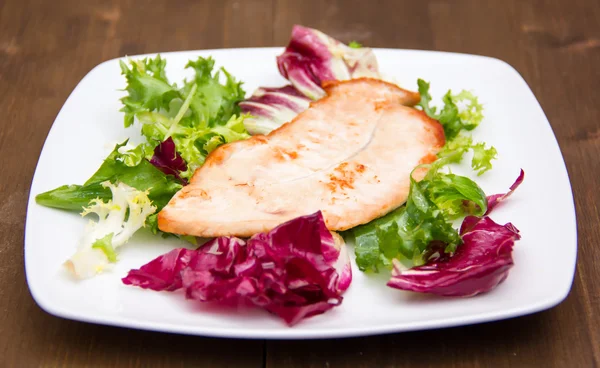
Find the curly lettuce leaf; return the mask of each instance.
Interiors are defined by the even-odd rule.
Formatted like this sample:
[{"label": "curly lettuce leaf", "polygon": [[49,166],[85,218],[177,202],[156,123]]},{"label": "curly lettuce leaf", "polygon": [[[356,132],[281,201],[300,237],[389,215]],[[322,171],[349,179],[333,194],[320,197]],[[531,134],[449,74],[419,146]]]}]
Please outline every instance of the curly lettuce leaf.
[{"label": "curly lettuce leaf", "polygon": [[152,152],[151,146],[145,143],[142,143],[137,146],[133,147],[121,147],[119,150],[120,157],[116,159],[121,161],[128,166],[132,167],[137,165],[146,157]]},{"label": "curly lettuce leaf", "polygon": [[127,84],[126,90],[128,95],[120,100],[124,105],[121,111],[125,112],[124,124],[126,128],[133,125],[135,115],[145,112],[162,111],[160,110],[169,111],[171,102],[177,98],[181,98],[181,94],[175,85],[171,85],[167,79],[165,72],[166,60],[161,58],[160,54],[154,59],[143,59],[129,62],[129,68],[125,62],[121,61],[120,64],[122,74],[126,76]]},{"label": "curly lettuce leaf", "polygon": [[418,79],[418,90],[421,96],[421,100],[418,105],[432,118],[438,120],[444,129],[446,140],[451,141],[460,134],[462,130],[470,131],[474,129],[479,125],[483,118],[483,106],[479,103],[478,98],[468,91],[463,91],[458,94],[454,94],[449,90],[442,98],[444,105],[438,114],[437,107],[431,105],[432,98],[429,92],[430,84],[421,79]]},{"label": "curly lettuce leaf", "polygon": [[479,102],[477,97],[470,91],[464,90],[455,95],[452,95],[453,102],[459,106],[463,106],[459,110],[459,118],[463,124],[464,129],[470,131],[476,128],[480,124],[483,119],[483,106]]},{"label": "curly lettuce leaf", "polygon": [[98,199],[91,200],[88,207],[84,208],[81,216],[95,215],[99,220],[89,222],[81,239],[76,253],[65,262],[66,267],[76,278],[88,278],[104,271],[109,264],[117,261],[116,249],[126,243],[136,231],[145,225],[147,217],[156,212],[156,208],[148,197],[149,191],[141,191],[122,183],[114,184],[107,181],[101,184],[111,191],[111,199],[106,202]]},{"label": "curly lettuce leaf", "polygon": [[428,116],[439,121],[444,129],[447,143],[437,157],[444,158],[447,163],[459,163],[466,152],[473,150],[473,158],[471,162],[472,169],[476,171],[477,175],[481,175],[492,168],[492,162],[497,156],[497,150],[493,147],[486,147],[486,143],[474,143],[472,137],[463,133],[475,129],[481,122],[483,118],[483,107],[479,102],[477,97],[470,92],[464,90],[457,94],[452,94],[451,90],[445,94],[442,100],[444,104],[439,113],[436,107],[431,105],[432,98],[429,92],[430,84],[419,78],[418,87],[421,98],[419,105]]},{"label": "curly lettuce leaf", "polygon": [[123,63],[122,67],[127,79],[129,96],[122,99],[126,116],[126,126],[130,125],[134,116],[142,125],[142,132],[151,148],[171,138],[175,144],[177,151],[186,161],[189,169],[182,174],[183,179],[189,178],[198,167],[202,165],[207,155],[219,145],[250,137],[242,124],[246,116],[241,115],[238,103],[246,96],[241,83],[234,78],[223,68],[214,71],[214,61],[211,57],[189,61],[185,68],[194,70],[194,77],[185,81],[180,89],[169,83],[164,72],[165,62],[158,55],[156,59],[130,62],[131,69]]},{"label": "curly lettuce leaf", "polygon": [[479,176],[492,169],[492,160],[497,159],[497,150],[494,146],[487,147],[484,142],[478,143],[473,143],[472,137],[462,134],[446,144],[442,150],[437,155],[446,163],[460,163],[462,160],[465,153],[469,151],[473,151],[473,157],[471,161],[471,167],[477,174]]},{"label": "curly lettuce leaf", "polygon": [[437,155],[440,158],[444,159],[445,162],[450,163],[459,163],[462,161],[464,154],[470,150],[473,145],[473,141],[472,137],[465,135],[461,134],[453,139],[452,141],[447,141],[445,145],[442,149]]},{"label": "curly lettuce leaf", "polygon": [[[200,57],[195,61],[189,61],[185,68],[192,68],[195,72],[194,79],[185,83],[183,90],[186,94],[192,89],[194,85],[198,87],[190,104],[192,125],[206,124],[210,127],[223,124],[229,120],[233,115],[240,115],[240,110],[238,103],[245,98],[245,92],[242,88],[242,83],[238,81],[223,68],[213,74],[214,65],[214,61],[211,57],[205,58]],[[223,75],[225,80],[223,85],[221,82],[221,75]]]},{"label": "curly lettuce leaf", "polygon": [[244,126],[244,120],[247,116],[237,116],[233,115],[225,124],[205,129],[182,129],[182,131],[188,133],[178,134],[172,136],[178,151],[186,162],[188,163],[188,167],[187,171],[181,172],[180,176],[187,179],[191,177],[197,168],[203,164],[206,158],[211,152],[222,144],[246,139],[250,137]]},{"label": "curly lettuce leaf", "polygon": [[471,165],[474,170],[477,171],[477,175],[481,175],[492,168],[492,160],[496,159],[497,155],[497,150],[492,146],[486,148],[485,143],[479,143],[472,146],[473,154]]}]

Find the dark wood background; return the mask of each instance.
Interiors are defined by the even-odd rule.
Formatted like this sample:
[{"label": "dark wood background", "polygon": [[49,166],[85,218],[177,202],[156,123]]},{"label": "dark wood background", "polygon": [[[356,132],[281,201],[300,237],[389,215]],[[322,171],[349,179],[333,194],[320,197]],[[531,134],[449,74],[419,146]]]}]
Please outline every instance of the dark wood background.
[{"label": "dark wood background", "polygon": [[[600,199],[600,2],[596,0],[465,0],[371,1],[272,0],[156,1],[0,0],[0,367],[356,367],[600,367],[600,232],[598,203]],[[578,265],[573,288],[567,300],[550,311],[505,321],[451,329],[349,339],[318,341],[243,341],[162,334],[92,325],[64,320],[46,314],[32,300],[25,281],[23,261],[23,236],[27,197],[38,156],[46,136],[61,106],[81,78],[99,62],[128,54],[229,47],[285,45],[294,23],[315,27],[343,41],[355,40],[372,47],[428,49],[478,54],[501,58],[514,66],[526,79],[546,112],[565,156],[576,200],[579,237]],[[549,231],[560,231],[560,224],[549,224]]]}]

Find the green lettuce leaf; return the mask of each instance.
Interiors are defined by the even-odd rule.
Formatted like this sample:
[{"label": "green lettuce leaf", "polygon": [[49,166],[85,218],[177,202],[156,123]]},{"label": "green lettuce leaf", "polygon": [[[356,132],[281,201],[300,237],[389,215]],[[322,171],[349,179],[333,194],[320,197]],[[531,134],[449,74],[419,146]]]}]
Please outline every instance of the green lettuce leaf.
[{"label": "green lettuce leaf", "polygon": [[443,149],[438,153],[438,157],[442,159],[444,164],[453,163],[459,163],[462,161],[464,154],[470,150],[473,152],[473,157],[471,161],[471,168],[477,172],[478,177],[492,168],[492,160],[497,159],[497,151],[493,146],[487,147],[485,143],[473,143],[472,137],[461,134],[449,142],[447,142]]},{"label": "green lettuce leaf", "polygon": [[431,105],[432,98],[429,92],[430,84],[419,78],[418,83],[418,89],[421,96],[419,105],[428,116],[439,121],[445,130],[446,144],[442,150],[438,153],[438,157],[445,158],[445,163],[459,163],[467,151],[472,150],[474,155],[470,166],[480,175],[491,169],[492,165],[491,161],[497,157],[497,150],[493,147],[486,148],[485,143],[478,143],[474,144],[472,138],[463,133],[475,129],[481,122],[483,118],[483,107],[472,93],[464,90],[457,94],[453,94],[449,90],[442,99],[444,105],[438,114],[437,107]]},{"label": "green lettuce leaf", "polygon": [[485,194],[475,182],[463,176],[439,172],[437,168],[430,168],[428,176],[419,182],[411,180],[409,196],[406,204],[382,217],[365,224],[349,230],[355,241],[356,262],[360,270],[377,272],[380,268],[390,268],[392,258],[396,258],[408,266],[420,265],[426,262],[431,252],[431,244],[443,245],[446,251],[453,252],[461,242],[460,236],[452,224],[451,220],[470,215],[483,215],[487,209],[487,202]]},{"label": "green lettuce leaf", "polygon": [[80,211],[89,204],[90,200],[98,198],[104,201],[111,199],[112,197],[110,190],[102,186],[101,183],[96,183],[85,186],[79,185],[64,185],[43,193],[38,194],[35,198],[37,203],[44,206],[62,209],[72,211]]},{"label": "green lettuce leaf", "polygon": [[497,150],[492,146],[487,149],[485,143],[478,143],[471,147],[473,151],[473,156],[471,164],[472,168],[477,171],[477,175],[481,175],[492,168],[492,160],[496,159],[497,155]]},{"label": "green lettuce leaf", "polygon": [[172,177],[164,174],[145,159],[141,160],[136,166],[128,166],[119,152],[120,148],[126,145],[127,141],[118,144],[105,160],[99,169],[82,185],[65,185],[50,191],[36,195],[36,202],[45,206],[69,210],[79,211],[84,207],[88,205],[90,201],[97,198],[106,201],[112,198],[110,189],[103,187],[101,183],[108,181],[114,184],[121,182],[142,191],[149,190],[149,197],[153,204],[159,210],[165,206],[173,195],[183,187]]},{"label": "green lettuce leaf", "polygon": [[451,141],[460,134],[462,130],[470,131],[474,129],[479,125],[483,118],[483,106],[478,102],[478,98],[468,91],[463,91],[458,94],[454,94],[449,90],[442,99],[444,105],[438,114],[436,106],[431,106],[432,99],[429,92],[430,84],[421,79],[418,79],[418,90],[421,96],[421,99],[418,105],[432,118],[438,120],[444,129],[446,140]]},{"label": "green lettuce leaf", "polygon": [[[250,138],[242,122],[247,116],[241,116],[238,104],[246,95],[239,82],[223,68],[214,72],[214,59],[201,57],[188,63],[185,67],[194,70],[194,77],[184,82],[181,88],[169,83],[164,72],[166,62],[158,56],[154,59],[130,62],[130,68],[122,62],[122,69],[128,84],[126,90],[130,95],[123,99],[126,126],[130,126],[136,117],[142,124],[142,131],[151,149],[169,137],[173,139],[178,151],[187,163],[189,169],[181,175],[188,179],[197,168],[203,164],[206,157],[210,152],[222,144]],[[147,159],[151,155],[150,150],[143,148]]]},{"label": "green lettuce leaf", "polygon": [[154,146],[147,143],[142,143],[134,147],[130,147],[124,146],[119,148],[119,156],[115,159],[119,160],[128,166],[136,166],[145,158],[151,158],[154,152]]},{"label": "green lettuce leaf", "polygon": [[[189,61],[186,67],[195,70],[195,75],[193,80],[185,83],[183,90],[187,93],[196,85],[197,90],[190,104],[192,124],[196,126],[199,124],[205,124],[210,127],[224,124],[234,115],[240,115],[240,110],[238,103],[245,98],[245,93],[241,86],[243,83],[236,81],[223,67],[213,75],[214,61],[211,57],[206,58],[199,58],[195,61]],[[224,75],[225,83],[221,85],[221,73]]]},{"label": "green lettuce leaf", "polygon": [[182,157],[188,164],[188,171],[181,173],[182,177],[187,178],[191,177],[197,168],[203,164],[208,154],[222,144],[232,142],[249,138],[251,136],[246,132],[243,122],[246,116],[237,116],[233,115],[224,125],[218,125],[212,128],[200,129],[196,129],[190,128],[186,133],[186,128],[181,128],[182,134],[174,134],[172,137],[178,150]]},{"label": "green lettuce leaf", "polygon": [[130,61],[130,68],[125,62],[121,61],[120,65],[122,73],[126,77],[127,83],[126,91],[129,92],[127,96],[121,99],[124,106],[121,111],[125,112],[124,124],[126,128],[132,125],[134,121],[134,117],[139,113],[156,111],[169,111],[171,102],[175,99],[181,98],[181,94],[175,85],[171,85],[168,81],[165,72],[166,61],[158,55],[155,59],[150,59],[146,58],[138,61]]},{"label": "green lettuce leaf", "polygon": [[105,236],[97,240],[93,243],[91,247],[93,248],[102,250],[106,256],[109,262],[113,263],[117,262],[117,258],[115,250],[112,244],[112,240],[114,235],[113,231]]},{"label": "green lettuce leaf", "polygon": [[420,184],[427,196],[448,219],[455,219],[463,217],[467,215],[483,216],[487,209],[487,201],[486,196],[482,189],[472,180],[466,177],[452,174],[440,174],[429,180],[425,180]]},{"label": "green lettuce leaf", "polygon": [[445,145],[442,149],[438,154],[438,158],[444,158],[447,163],[460,163],[465,153],[472,149],[473,143],[472,137],[465,135],[461,134],[450,141],[447,141]]}]

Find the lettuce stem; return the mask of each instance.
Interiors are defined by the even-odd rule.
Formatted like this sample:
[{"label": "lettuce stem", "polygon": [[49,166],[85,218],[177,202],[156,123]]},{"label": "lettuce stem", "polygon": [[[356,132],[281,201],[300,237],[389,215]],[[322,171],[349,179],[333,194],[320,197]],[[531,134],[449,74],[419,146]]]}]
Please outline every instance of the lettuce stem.
[{"label": "lettuce stem", "polygon": [[168,139],[174,132],[175,129],[185,113],[186,113],[197,90],[197,84],[194,84],[190,92],[172,122],[168,131],[164,138],[164,140]]}]

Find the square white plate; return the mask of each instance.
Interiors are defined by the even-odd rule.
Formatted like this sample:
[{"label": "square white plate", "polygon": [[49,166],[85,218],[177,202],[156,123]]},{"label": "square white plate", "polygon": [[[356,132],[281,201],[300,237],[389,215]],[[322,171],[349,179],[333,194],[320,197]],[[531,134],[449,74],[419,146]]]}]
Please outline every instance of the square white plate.
[{"label": "square white plate", "polygon": [[[515,194],[491,215],[499,223],[511,222],[520,229],[522,237],[514,249],[515,264],[507,280],[490,293],[471,298],[438,298],[412,294],[385,287],[385,276],[364,274],[354,267],[354,278],[341,306],[322,315],[307,319],[292,328],[288,327],[279,319],[261,310],[232,311],[186,301],[182,294],[165,292],[159,293],[123,285],[120,280],[127,272],[182,244],[175,240],[166,240],[140,232],[121,249],[120,260],[113,271],[82,282],[74,282],[65,275],[61,265],[73,252],[86,222],[78,215],[44,207],[35,203],[35,195],[64,184],[81,184],[92,175],[116,143],[137,135],[138,128],[124,129],[119,99],[125,82],[116,59],[102,63],[85,76],[66,101],[48,135],[32,183],[26,223],[25,257],[27,280],[34,299],[47,312],[60,317],[88,322],[151,330],[212,336],[251,338],[318,338],[355,336],[462,325],[520,316],[553,307],[566,297],[572,284],[576,259],[576,221],[570,184],[561,153],[548,121],[535,97],[521,76],[509,65],[496,59],[478,56],[435,52],[383,49],[375,49],[381,71],[409,89],[416,90],[416,79],[422,78],[431,82],[434,100],[440,100],[445,90],[473,90],[485,107],[485,118],[474,137],[495,146],[500,154],[493,170],[476,179],[487,194],[505,192],[523,167],[526,173],[525,181]],[[277,72],[275,56],[281,53],[282,48],[257,48],[196,51],[162,54],[168,60],[167,73],[171,81],[179,81],[191,71],[183,71],[187,61],[198,56],[213,56],[217,63],[245,82],[244,87],[249,94],[258,86],[280,86],[286,82]]]}]

